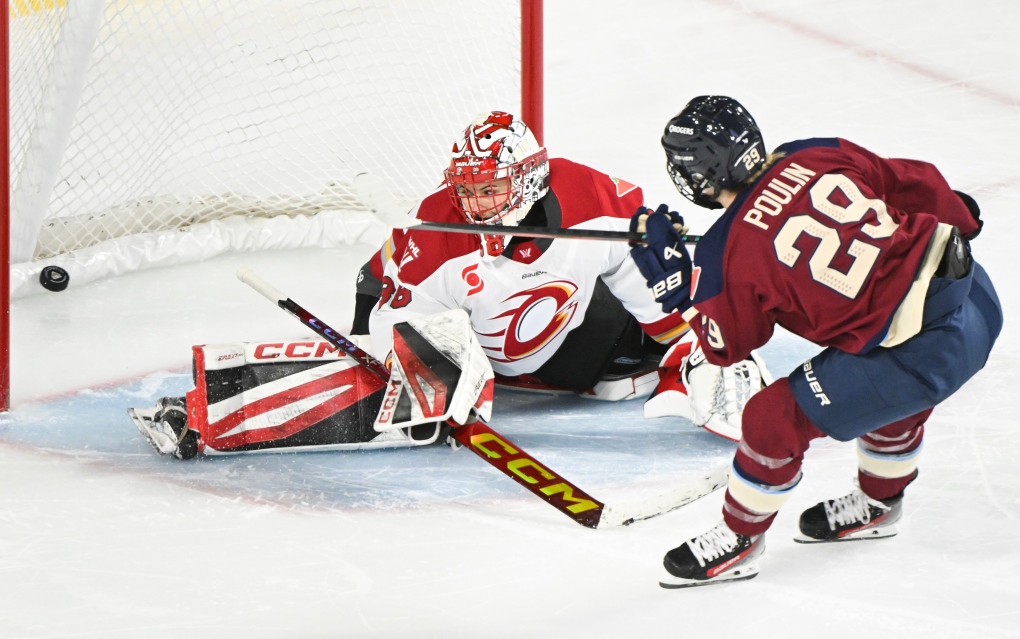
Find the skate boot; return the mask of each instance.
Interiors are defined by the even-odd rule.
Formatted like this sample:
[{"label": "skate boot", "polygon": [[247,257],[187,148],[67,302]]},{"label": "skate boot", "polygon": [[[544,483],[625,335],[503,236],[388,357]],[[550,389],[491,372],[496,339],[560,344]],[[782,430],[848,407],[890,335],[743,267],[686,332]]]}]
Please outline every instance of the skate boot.
[{"label": "skate boot", "polygon": [[734,532],[723,522],[709,531],[691,539],[666,554],[663,562],[667,573],[660,581],[660,587],[671,589],[708,585],[713,583],[751,579],[758,574],[757,558],[764,550],[764,535],[749,537]]},{"label": "skate boot", "polygon": [[184,397],[166,397],[158,400],[155,407],[150,409],[141,409],[129,408],[128,413],[140,431],[156,451],[162,455],[172,455],[182,460],[194,457],[198,450],[198,432],[187,428],[187,415]]},{"label": "skate boot", "polygon": [[851,493],[838,499],[821,502],[803,512],[799,522],[800,534],[793,539],[800,543],[814,543],[872,539],[894,536],[898,532],[894,524],[902,517],[902,503],[903,493],[881,501],[870,498],[857,487]]}]

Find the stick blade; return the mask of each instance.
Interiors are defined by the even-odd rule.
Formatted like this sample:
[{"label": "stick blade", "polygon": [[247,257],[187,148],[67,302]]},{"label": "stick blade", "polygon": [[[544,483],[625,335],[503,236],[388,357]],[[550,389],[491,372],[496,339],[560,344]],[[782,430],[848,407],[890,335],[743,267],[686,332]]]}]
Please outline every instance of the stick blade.
[{"label": "stick blade", "polygon": [[714,492],[727,485],[729,469],[729,465],[717,467],[702,477],[686,482],[674,490],[640,501],[622,504],[606,504],[597,528],[607,528],[625,526],[634,522],[658,516],[680,508]]}]

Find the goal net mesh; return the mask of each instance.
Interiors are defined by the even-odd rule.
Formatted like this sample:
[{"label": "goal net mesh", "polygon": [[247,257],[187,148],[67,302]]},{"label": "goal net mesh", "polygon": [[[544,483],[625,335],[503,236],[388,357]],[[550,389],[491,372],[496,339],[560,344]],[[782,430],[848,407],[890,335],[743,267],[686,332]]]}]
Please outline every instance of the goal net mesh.
[{"label": "goal net mesh", "polygon": [[366,172],[379,176],[405,206],[437,188],[455,135],[480,111],[520,109],[520,10],[518,1],[436,0],[341,1],[335,0],[12,0],[9,6],[12,236],[12,262],[45,260],[139,234],[172,233],[214,220],[312,216],[324,211],[365,211],[351,185],[355,175]]}]

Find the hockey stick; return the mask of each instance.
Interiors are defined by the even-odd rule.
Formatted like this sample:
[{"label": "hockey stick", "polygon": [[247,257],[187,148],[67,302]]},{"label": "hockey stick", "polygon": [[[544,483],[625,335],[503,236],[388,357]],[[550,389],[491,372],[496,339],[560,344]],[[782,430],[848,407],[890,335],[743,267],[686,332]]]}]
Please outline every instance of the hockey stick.
[{"label": "hockey stick", "polygon": [[[354,185],[359,197],[383,223],[395,228],[482,235],[510,235],[526,237],[641,242],[646,242],[646,234],[636,232],[589,229],[536,227],[528,226],[504,227],[500,225],[486,225],[463,223],[424,222],[407,216],[380,178],[368,173],[361,173],[354,178]],[[687,244],[695,244],[701,240],[701,235],[684,235],[680,238]]]},{"label": "hockey stick", "polygon": [[[460,425],[450,421],[452,437],[516,482],[581,525],[592,528],[602,528],[626,525],[638,520],[650,518],[678,508],[712,492],[725,484],[725,468],[720,468],[682,488],[644,501],[618,506],[610,506],[593,498],[570,482],[555,474],[522,449],[481,421]],[[351,356],[354,360],[385,381],[389,380],[389,372],[383,364],[279,291],[248,268],[237,271],[237,277],[268,299],[297,318],[306,326]]]}]

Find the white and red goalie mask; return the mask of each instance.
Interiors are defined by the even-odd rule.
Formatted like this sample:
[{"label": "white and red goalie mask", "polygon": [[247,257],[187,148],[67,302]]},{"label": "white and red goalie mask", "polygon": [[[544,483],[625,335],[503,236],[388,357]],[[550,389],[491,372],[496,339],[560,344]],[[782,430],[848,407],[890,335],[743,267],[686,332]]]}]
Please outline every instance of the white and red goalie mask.
[{"label": "white and red goalie mask", "polygon": [[[461,139],[453,145],[451,162],[445,173],[446,184],[455,206],[462,211],[469,222],[490,225],[515,226],[524,218],[533,204],[548,192],[549,165],[547,153],[524,123],[511,114],[499,111],[478,115],[465,130]],[[483,235],[483,252],[491,258],[501,255],[509,236],[501,235]]]}]

